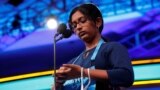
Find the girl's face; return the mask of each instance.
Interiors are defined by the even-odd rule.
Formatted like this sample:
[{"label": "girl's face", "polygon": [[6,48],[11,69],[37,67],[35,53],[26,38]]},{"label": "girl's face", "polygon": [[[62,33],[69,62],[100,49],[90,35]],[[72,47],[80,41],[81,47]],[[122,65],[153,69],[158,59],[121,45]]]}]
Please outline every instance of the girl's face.
[{"label": "girl's face", "polygon": [[98,24],[95,22],[91,20],[85,16],[79,11],[76,11],[72,16],[71,21],[71,25],[73,29],[73,30],[79,37],[81,39],[84,41],[89,41],[93,39],[94,39],[94,38],[98,33],[99,35],[99,29],[98,31],[99,24]]}]

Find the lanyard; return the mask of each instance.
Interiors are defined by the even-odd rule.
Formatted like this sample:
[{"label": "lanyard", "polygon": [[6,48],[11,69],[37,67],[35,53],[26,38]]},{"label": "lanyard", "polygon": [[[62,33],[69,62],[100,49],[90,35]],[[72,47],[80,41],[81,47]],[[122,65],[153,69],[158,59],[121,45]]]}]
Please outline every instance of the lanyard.
[{"label": "lanyard", "polygon": [[[101,46],[104,42],[104,40],[102,39],[100,39],[97,46],[96,47],[96,48],[93,53],[91,59],[91,61],[94,61]],[[81,55],[82,54],[84,53],[81,53],[72,64],[73,64],[78,60]]]},{"label": "lanyard", "polygon": [[91,61],[95,60],[95,59],[100,48],[104,41],[103,39],[99,39],[101,40],[99,41],[97,47],[96,45],[96,50],[95,48],[93,55],[92,53]]},{"label": "lanyard", "polygon": [[[91,57],[91,61],[94,61],[101,46],[104,42],[104,40],[102,39],[100,39]],[[82,74],[83,68],[81,68],[81,90],[82,90],[86,89],[85,90],[89,87],[88,85],[90,84],[90,80],[89,79],[89,84],[87,84],[87,85],[84,89],[83,83],[83,72]],[[75,61],[71,64],[74,64],[80,57],[83,53],[83,51],[76,59],[77,60],[73,60]],[[91,68],[95,69],[95,66],[91,67]],[[88,71],[89,73],[89,68]]]}]

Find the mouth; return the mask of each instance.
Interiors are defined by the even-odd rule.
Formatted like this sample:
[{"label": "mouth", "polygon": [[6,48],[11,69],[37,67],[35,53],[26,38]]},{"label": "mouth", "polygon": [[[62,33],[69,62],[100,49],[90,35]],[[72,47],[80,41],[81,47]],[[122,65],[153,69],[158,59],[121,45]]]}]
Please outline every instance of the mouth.
[{"label": "mouth", "polygon": [[79,33],[79,37],[81,37],[85,35],[86,33],[83,31]]}]

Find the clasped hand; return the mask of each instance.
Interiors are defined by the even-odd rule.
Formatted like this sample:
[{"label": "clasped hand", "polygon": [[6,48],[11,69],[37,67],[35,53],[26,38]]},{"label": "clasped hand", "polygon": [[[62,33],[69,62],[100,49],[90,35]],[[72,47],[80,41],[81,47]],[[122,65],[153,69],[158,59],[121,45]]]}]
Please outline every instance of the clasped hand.
[{"label": "clasped hand", "polygon": [[[65,80],[73,79],[79,77],[80,77],[81,73],[80,75],[81,71],[81,67],[77,65],[73,64],[75,65],[71,64],[64,64],[56,71],[56,88],[60,88],[61,86],[61,84],[62,86]],[[55,86],[52,86],[52,90],[56,90],[54,88]]]},{"label": "clasped hand", "polygon": [[79,77],[80,77],[81,73],[80,75],[81,71],[81,67],[79,65],[71,64],[63,64],[63,66],[62,66],[57,70],[56,75],[57,77],[64,80],[73,79]]}]

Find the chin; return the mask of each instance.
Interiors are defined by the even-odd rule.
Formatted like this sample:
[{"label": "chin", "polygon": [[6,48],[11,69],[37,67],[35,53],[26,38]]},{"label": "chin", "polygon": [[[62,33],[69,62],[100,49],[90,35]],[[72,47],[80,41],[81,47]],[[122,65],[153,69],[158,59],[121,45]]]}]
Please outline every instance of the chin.
[{"label": "chin", "polygon": [[80,39],[86,42],[90,41],[90,38],[88,37],[83,37]]}]

